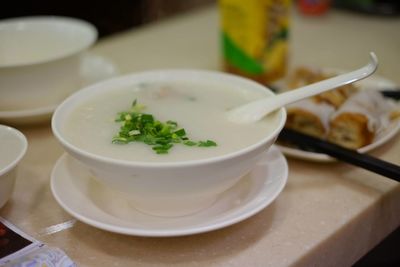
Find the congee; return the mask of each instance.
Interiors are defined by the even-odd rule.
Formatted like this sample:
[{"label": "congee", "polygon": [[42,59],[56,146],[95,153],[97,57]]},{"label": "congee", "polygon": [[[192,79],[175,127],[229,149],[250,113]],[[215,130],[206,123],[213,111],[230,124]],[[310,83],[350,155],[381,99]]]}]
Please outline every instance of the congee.
[{"label": "congee", "polygon": [[[107,157],[131,161],[150,162],[162,162],[185,161],[204,159],[219,156],[237,151],[255,143],[266,137],[276,128],[279,121],[279,113],[274,113],[255,123],[249,124],[237,124],[226,119],[226,110],[266,96],[264,92],[247,90],[218,83],[214,81],[193,82],[187,81],[166,81],[162,82],[141,83],[122,88],[116,88],[100,93],[96,96],[77,105],[68,116],[62,130],[66,137],[73,145],[92,153]],[[148,119],[150,114],[153,119],[152,123],[173,126],[172,133],[182,134],[184,128],[184,140],[180,142],[171,141],[164,153],[156,153],[158,145],[150,145],[140,141],[124,142],[118,142],[121,130],[126,125],[126,120],[130,122],[133,117],[128,113],[132,110],[137,113],[145,114]],[[141,129],[127,131],[128,135],[134,137],[142,134]],[[197,144],[207,144],[202,146]]]}]

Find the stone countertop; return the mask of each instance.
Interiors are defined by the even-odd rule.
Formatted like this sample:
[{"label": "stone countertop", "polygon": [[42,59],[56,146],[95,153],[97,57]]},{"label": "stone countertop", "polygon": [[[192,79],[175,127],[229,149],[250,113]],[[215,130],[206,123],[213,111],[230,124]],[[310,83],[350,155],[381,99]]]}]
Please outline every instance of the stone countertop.
[{"label": "stone countertop", "polygon": [[[0,215],[16,225],[29,234],[49,245],[61,248],[80,266],[263,266],[350,266],[393,230],[400,225],[400,184],[373,173],[340,162],[326,163],[309,162],[289,158],[289,178],[285,189],[270,206],[245,221],[220,230],[191,236],[166,238],[151,238],[128,236],[103,231],[80,222],[73,223],[73,227],[50,234],[42,232],[49,227],[74,220],[57,204],[50,191],[49,181],[52,167],[63,151],[51,133],[49,124],[26,127],[17,127],[28,137],[29,149],[19,169],[15,191],[9,203],[0,210]],[[398,33],[400,19],[372,17],[332,10],[324,17],[303,17],[293,10],[290,65],[295,67],[300,64],[348,69],[358,68],[368,63],[368,51],[375,51],[381,61],[378,73],[399,84],[400,37]],[[100,40],[91,52],[113,61],[122,74],[144,70],[166,68],[187,68],[220,69],[220,59],[218,37],[218,10],[214,6],[155,23]],[[371,154],[400,165],[400,140],[398,135]]]}]

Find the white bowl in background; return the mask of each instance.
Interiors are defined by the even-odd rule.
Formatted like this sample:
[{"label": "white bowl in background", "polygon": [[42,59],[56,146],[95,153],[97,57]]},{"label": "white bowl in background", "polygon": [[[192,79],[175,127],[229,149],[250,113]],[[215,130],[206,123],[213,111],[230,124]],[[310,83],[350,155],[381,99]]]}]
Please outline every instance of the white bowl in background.
[{"label": "white bowl in background", "polygon": [[80,79],[79,72],[81,56],[97,39],[97,31],[95,27],[87,22],[73,18],[48,16],[39,16],[35,17],[25,17],[8,19],[0,21],[0,111],[11,111],[31,109],[51,106],[59,103],[71,93],[79,88]]},{"label": "white bowl in background", "polygon": [[163,71],[152,71],[125,76],[105,81],[88,87],[76,92],[59,105],[52,117],[52,129],[55,136],[67,152],[74,158],[86,165],[96,179],[112,188],[125,194],[135,208],[150,214],[161,216],[179,216],[193,213],[211,205],[220,194],[235,184],[254,167],[264,152],[274,143],[286,120],[286,113],[283,108],[278,111],[278,122],[272,132],[254,144],[234,152],[210,158],[196,160],[169,162],[142,162],[122,160],[103,156],[87,151],[71,143],[65,135],[63,127],[69,115],[81,104],[105,92],[135,84],[157,81],[183,80],[194,82],[213,81],[226,85],[259,91],[268,96],[274,94],[258,83],[233,75],[209,71],[183,70],[165,70]]},{"label": "white bowl in background", "polygon": [[23,134],[19,131],[15,129],[8,126],[0,125],[0,208],[6,203],[12,194],[16,178],[17,165],[21,160],[25,154],[28,146],[27,140]]}]

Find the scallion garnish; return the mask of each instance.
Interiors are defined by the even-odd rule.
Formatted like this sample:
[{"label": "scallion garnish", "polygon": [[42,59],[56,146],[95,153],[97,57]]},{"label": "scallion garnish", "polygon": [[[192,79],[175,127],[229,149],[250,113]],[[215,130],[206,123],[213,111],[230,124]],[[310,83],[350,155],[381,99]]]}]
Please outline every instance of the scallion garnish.
[{"label": "scallion garnish", "polygon": [[131,109],[128,111],[119,112],[115,121],[121,125],[118,135],[114,136],[111,143],[118,144],[126,144],[132,142],[142,142],[153,147],[151,148],[158,154],[167,154],[174,144],[181,143],[187,146],[208,147],[217,146],[217,143],[211,140],[201,141],[196,142],[189,139],[186,135],[186,131],[182,128],[178,128],[178,123],[170,120],[165,122],[161,122],[155,119],[153,115],[144,113],[141,112],[145,109],[145,106],[138,104],[136,98],[132,104]]}]

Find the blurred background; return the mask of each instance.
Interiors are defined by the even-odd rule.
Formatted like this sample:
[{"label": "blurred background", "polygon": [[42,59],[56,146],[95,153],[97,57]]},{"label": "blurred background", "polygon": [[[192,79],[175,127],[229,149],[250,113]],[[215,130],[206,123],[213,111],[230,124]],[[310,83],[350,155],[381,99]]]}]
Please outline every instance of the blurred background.
[{"label": "blurred background", "polygon": [[205,5],[216,2],[215,0],[117,0],[111,2],[107,1],[25,1],[22,3],[18,1],[10,1],[5,8],[0,8],[0,19],[15,17],[37,15],[53,15],[75,17],[88,21],[95,25],[98,29],[100,38],[151,22],[193,9]]},{"label": "blurred background", "polygon": [[[115,0],[111,2],[105,1],[22,1],[8,1],[7,6],[0,9],[0,19],[15,17],[35,15],[57,15],[75,17],[86,20],[94,24],[97,28],[99,32],[100,38],[151,22],[217,2],[217,0]],[[307,15],[320,15],[329,10],[330,7],[344,9],[355,12],[381,16],[398,16],[400,13],[400,1],[393,0],[295,0],[293,2],[301,12]],[[318,6],[327,6],[329,9],[318,8]]]}]

